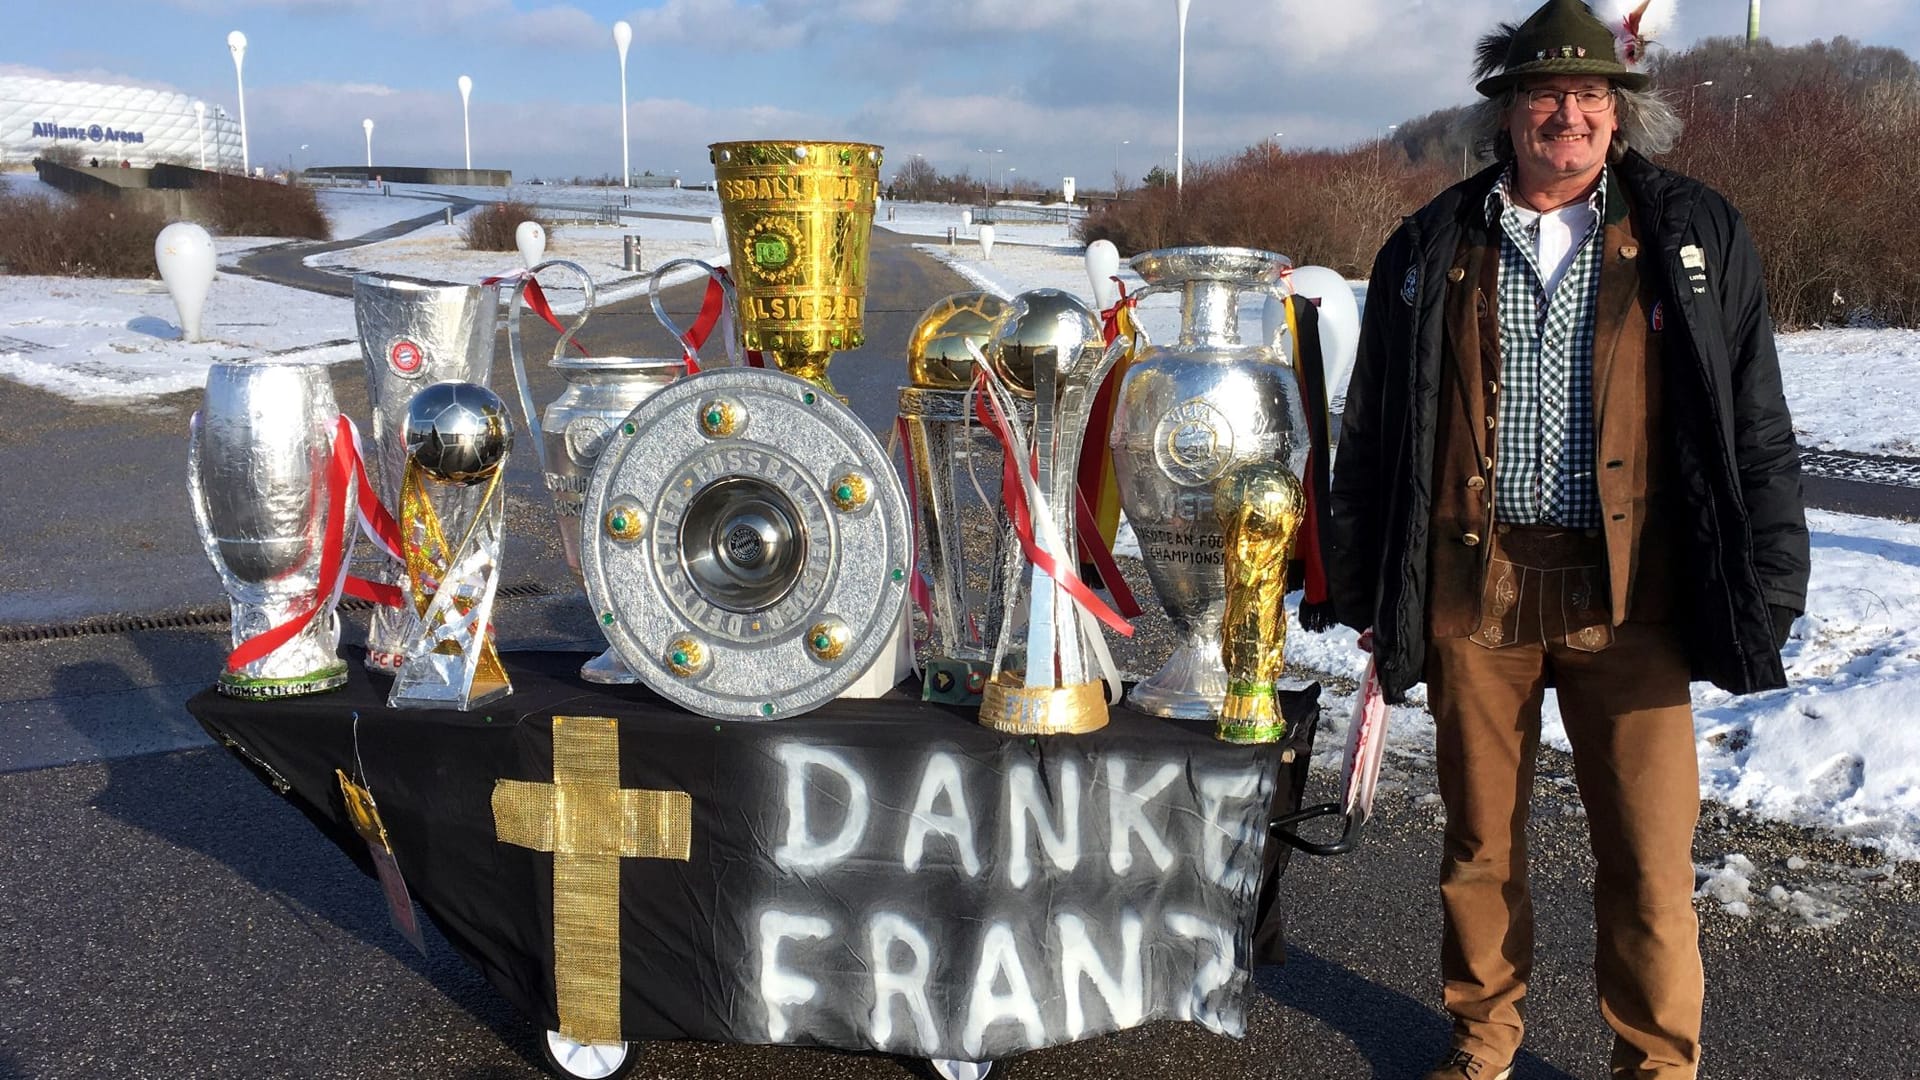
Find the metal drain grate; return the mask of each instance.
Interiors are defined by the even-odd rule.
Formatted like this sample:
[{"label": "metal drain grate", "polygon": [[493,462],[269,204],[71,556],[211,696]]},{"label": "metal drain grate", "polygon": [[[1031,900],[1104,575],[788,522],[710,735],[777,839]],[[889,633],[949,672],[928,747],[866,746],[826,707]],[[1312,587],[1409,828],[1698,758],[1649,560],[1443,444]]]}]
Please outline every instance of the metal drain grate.
[{"label": "metal drain grate", "polygon": [[1801,466],[1808,474],[1821,477],[1920,489],[1920,459],[1806,450],[1801,454]]},{"label": "metal drain grate", "polygon": [[[29,643],[148,631],[187,629],[193,630],[223,627],[229,624],[231,615],[229,606],[221,605],[151,615],[90,617],[66,623],[0,627],[0,644]],[[500,599],[538,598],[553,595],[552,590],[539,582],[522,582],[501,588],[497,594]],[[339,606],[350,611],[368,611],[376,605],[364,600],[346,599]]]}]

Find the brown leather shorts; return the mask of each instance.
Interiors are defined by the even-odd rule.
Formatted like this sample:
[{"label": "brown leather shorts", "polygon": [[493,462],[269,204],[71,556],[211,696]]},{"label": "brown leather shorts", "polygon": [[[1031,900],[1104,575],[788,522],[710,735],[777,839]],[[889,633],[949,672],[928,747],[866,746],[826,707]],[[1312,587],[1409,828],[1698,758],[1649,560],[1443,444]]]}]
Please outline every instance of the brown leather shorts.
[{"label": "brown leather shorts", "polygon": [[1604,538],[1595,530],[1502,525],[1495,528],[1482,602],[1480,626],[1469,638],[1488,649],[1524,645],[1559,645],[1582,652],[1599,652],[1615,640],[1609,608],[1608,572]]}]

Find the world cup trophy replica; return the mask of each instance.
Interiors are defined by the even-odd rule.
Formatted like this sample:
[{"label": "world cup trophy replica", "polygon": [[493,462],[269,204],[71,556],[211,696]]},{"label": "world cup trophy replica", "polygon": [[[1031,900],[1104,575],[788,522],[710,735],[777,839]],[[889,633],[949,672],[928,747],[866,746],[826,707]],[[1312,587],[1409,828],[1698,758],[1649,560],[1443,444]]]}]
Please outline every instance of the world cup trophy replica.
[{"label": "world cup trophy replica", "polygon": [[443,382],[424,388],[409,401],[404,430],[407,463],[401,486],[399,525],[405,558],[410,621],[389,701],[390,707],[471,709],[512,692],[493,641],[492,616],[504,537],[504,469],[514,432],[504,403],[490,389],[473,383]]},{"label": "world cup trophy replica", "polygon": [[862,347],[870,236],[882,160],[882,148],[865,143],[769,141],[715,143],[710,147],[737,291],[742,345],[769,355],[781,371],[806,379],[836,396],[826,370],[834,352]]},{"label": "world cup trophy replica", "polygon": [[[444,380],[486,384],[491,378],[499,297],[497,285],[450,286],[364,274],[355,277],[353,294],[356,325],[364,359],[371,410],[367,470],[377,496],[390,511],[396,506],[407,465],[404,431],[409,400],[422,388]],[[371,669],[390,673],[399,667],[409,615],[399,608],[375,607],[369,631],[366,664]],[[400,570],[384,561],[367,575],[379,582],[398,582]]]},{"label": "world cup trophy replica", "polygon": [[[1030,534],[1007,555],[1008,597],[992,675],[985,685],[979,719],[983,725],[1009,734],[1067,734],[1094,731],[1108,722],[1108,703],[1096,655],[1105,652],[1099,629],[1083,619],[1079,599],[1068,586],[1075,560],[1075,498],[1078,458],[1097,388],[1118,353],[1105,349],[1098,317],[1080,299],[1056,289],[1037,289],[1015,297],[1011,309],[996,322],[985,356],[991,366],[1033,389],[1033,417],[1025,439],[1014,441],[1013,452],[1021,469],[1031,464],[1031,495],[1016,496],[1031,518]],[[1018,619],[1025,614],[1024,642],[1018,636]],[[1029,556],[1027,543],[1041,556]]]},{"label": "world cup trophy replica", "polygon": [[1311,443],[1299,379],[1283,355],[1271,346],[1240,339],[1238,307],[1242,293],[1278,294],[1285,256],[1243,248],[1198,247],[1153,251],[1135,257],[1130,264],[1147,281],[1138,298],[1171,291],[1182,296],[1180,335],[1176,343],[1140,348],[1120,384],[1110,440],[1123,509],[1138,538],[1149,577],[1181,641],[1162,668],[1131,691],[1129,704],[1150,714],[1191,719],[1218,718],[1229,693],[1229,673],[1221,658],[1222,625],[1228,606],[1227,541],[1215,503],[1216,486],[1229,473],[1254,461],[1279,461],[1295,479],[1304,473]]},{"label": "world cup trophy replica", "polygon": [[1224,541],[1225,607],[1221,625],[1221,654],[1227,674],[1227,690],[1215,732],[1222,741],[1244,744],[1277,742],[1286,735],[1285,721],[1278,707],[1278,682],[1283,672],[1287,619],[1284,597],[1287,590],[1289,561],[1306,514],[1307,499],[1301,481],[1283,462],[1254,460],[1227,473],[1215,490],[1215,507]]},{"label": "world cup trophy replica", "polygon": [[188,481],[198,534],[231,600],[233,653],[218,680],[219,692],[235,698],[262,699],[328,691],[346,683],[348,666],[338,657],[337,586],[355,518],[354,484],[331,482],[338,453],[351,453],[324,365],[222,361],[211,366],[203,407],[194,417],[189,446]]}]

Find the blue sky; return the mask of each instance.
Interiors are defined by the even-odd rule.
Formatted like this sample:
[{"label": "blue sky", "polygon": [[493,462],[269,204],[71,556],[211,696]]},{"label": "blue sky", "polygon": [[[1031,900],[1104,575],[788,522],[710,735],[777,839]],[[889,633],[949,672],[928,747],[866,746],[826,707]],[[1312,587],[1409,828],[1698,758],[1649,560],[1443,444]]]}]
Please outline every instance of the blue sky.
[{"label": "blue sky", "polygon": [[[633,168],[705,179],[707,142],[756,137],[854,138],[884,144],[894,165],[918,152],[945,172],[1080,179],[1082,186],[1106,186],[1116,165],[1132,179],[1173,158],[1176,39],[1174,0],[614,0],[9,0],[0,71],[131,82],[179,90],[234,109],[234,72],[224,39],[236,27],[250,38],[245,67],[250,140],[255,162],[356,163],[364,157],[360,119],[375,119],[375,159],[398,164],[459,164],[462,150],[457,76],[471,75],[474,163],[531,175],[600,175],[620,168],[618,67],[610,26],[625,17],[636,31],[627,67]],[[1219,157],[1282,131],[1286,146],[1349,144],[1378,135],[1390,123],[1468,99],[1472,41],[1499,19],[1522,19],[1539,0],[1193,0],[1188,28],[1187,150],[1190,161]],[[1842,34],[1920,56],[1920,5],[1907,0],[1764,0],[1765,32],[1782,44]],[[1748,0],[1681,0],[1676,47],[1701,36],[1743,33]]]}]

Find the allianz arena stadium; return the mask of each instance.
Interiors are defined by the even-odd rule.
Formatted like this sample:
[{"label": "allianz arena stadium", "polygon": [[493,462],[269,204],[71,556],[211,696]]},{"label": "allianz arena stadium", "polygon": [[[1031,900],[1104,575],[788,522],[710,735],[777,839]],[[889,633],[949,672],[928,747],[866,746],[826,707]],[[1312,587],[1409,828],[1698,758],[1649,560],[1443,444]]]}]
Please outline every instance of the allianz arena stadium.
[{"label": "allianz arena stadium", "polygon": [[97,159],[103,167],[127,162],[138,168],[163,162],[200,167],[204,151],[205,168],[238,171],[243,166],[239,122],[219,106],[208,104],[203,123],[195,111],[193,99],[186,94],[149,88],[0,74],[0,165],[24,164],[57,150],[77,154],[82,164]]}]

